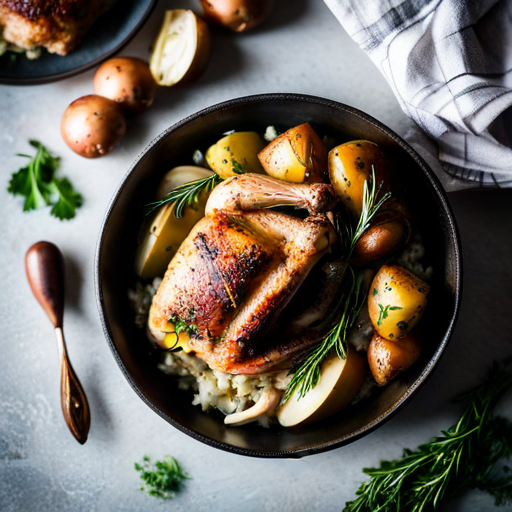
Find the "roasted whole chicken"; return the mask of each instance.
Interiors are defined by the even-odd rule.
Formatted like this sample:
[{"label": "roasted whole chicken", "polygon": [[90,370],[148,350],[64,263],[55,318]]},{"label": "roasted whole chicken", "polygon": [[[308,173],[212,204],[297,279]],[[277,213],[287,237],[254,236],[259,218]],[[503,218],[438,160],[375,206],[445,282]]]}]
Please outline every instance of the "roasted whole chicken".
[{"label": "roasted whole chicken", "polygon": [[[319,339],[309,335],[298,336],[287,335],[281,321],[283,312],[320,258],[329,252],[337,237],[329,213],[338,201],[330,184],[290,184],[268,176],[253,174],[246,174],[227,179],[213,190],[206,205],[206,216],[196,224],[171,261],[152,303],[149,319],[149,330],[158,341],[168,333],[177,331],[176,325],[187,325],[188,348],[212,368],[226,373],[253,374],[264,372],[277,367],[295,353]],[[309,213],[303,218],[267,208],[286,205],[295,206]]]}]

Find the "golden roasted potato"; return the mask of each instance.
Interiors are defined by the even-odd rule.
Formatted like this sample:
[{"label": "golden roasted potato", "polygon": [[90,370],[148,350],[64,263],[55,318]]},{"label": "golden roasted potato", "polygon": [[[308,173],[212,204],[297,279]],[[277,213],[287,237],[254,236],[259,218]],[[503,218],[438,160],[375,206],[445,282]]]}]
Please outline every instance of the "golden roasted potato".
[{"label": "golden roasted potato", "polygon": [[364,357],[360,356],[354,348],[349,345],[347,359],[340,359],[335,353],[323,362],[321,369],[321,377],[319,383],[300,399],[297,389],[287,401],[277,409],[277,419],[282,426],[288,427],[321,420],[338,411],[350,403],[361,387],[364,381],[366,364]]},{"label": "golden roasted potato", "polygon": [[403,246],[409,241],[411,232],[411,216],[409,211],[405,204],[395,199],[391,199],[384,204],[375,216],[366,232],[360,238],[354,248],[351,264],[363,264],[386,256]]},{"label": "golden roasted potato", "polygon": [[327,152],[322,142],[308,122],[286,131],[266,146],[258,155],[259,159],[265,170],[269,175],[282,180],[296,183],[311,182],[327,182]]},{"label": "golden roasted potato", "polygon": [[154,43],[150,59],[150,70],[157,84],[163,86],[172,86],[179,82],[184,83],[190,82],[198,78],[203,73],[210,56],[210,35],[208,25],[190,10],[176,9],[166,11],[163,22],[158,35]]},{"label": "golden roasted potato", "polygon": [[223,179],[239,174],[248,173],[257,173],[264,174],[264,170],[258,159],[258,152],[266,145],[264,140],[257,132],[234,132],[225,136],[207,150],[205,157],[209,166]]},{"label": "golden roasted potato", "polygon": [[[174,204],[166,204],[158,210],[149,223],[144,226],[141,232],[141,240],[136,252],[135,269],[138,275],[145,279],[164,275],[169,263],[179,247],[197,221],[203,217],[208,196],[202,194],[194,208],[186,206],[182,218],[177,219],[174,213]],[[183,171],[184,167],[175,168],[165,175],[159,187],[159,198],[165,196],[169,189],[191,181],[212,175],[211,171],[205,169],[188,166]]]},{"label": "golden roasted potato", "polygon": [[377,145],[372,142],[364,140],[357,140],[342,144],[329,151],[328,160],[329,175],[332,185],[346,207],[358,218],[361,213],[363,201],[364,181],[372,177],[372,167],[375,171],[376,185],[381,187],[381,193],[389,189],[389,178],[388,163],[384,154]]},{"label": "golden roasted potato", "polygon": [[413,335],[409,334],[402,338],[397,340],[389,340],[382,337],[375,331],[368,350],[368,361],[371,372],[378,385],[383,386],[387,384],[399,373],[407,369],[417,360],[421,353],[422,349],[421,345]]},{"label": "golden roasted potato", "polygon": [[375,329],[379,335],[387,339],[396,339],[404,337],[414,327],[421,317],[426,306],[429,289],[429,285],[407,270],[397,265],[383,265],[375,276],[369,290],[368,299],[368,306],[370,318]]}]

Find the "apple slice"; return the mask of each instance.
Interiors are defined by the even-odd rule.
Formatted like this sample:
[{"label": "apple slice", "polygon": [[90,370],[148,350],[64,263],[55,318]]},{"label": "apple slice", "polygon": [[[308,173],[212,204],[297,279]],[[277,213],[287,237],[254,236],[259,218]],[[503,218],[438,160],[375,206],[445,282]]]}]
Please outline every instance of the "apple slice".
[{"label": "apple slice", "polygon": [[366,365],[365,358],[361,357],[354,348],[349,345],[347,359],[341,359],[335,354],[322,363],[320,382],[299,400],[299,393],[297,389],[288,400],[277,411],[277,419],[282,426],[289,427],[321,420],[340,410],[352,401],[364,382]]},{"label": "apple slice", "polygon": [[[203,194],[195,205],[195,209],[188,207],[184,208],[183,217],[178,220],[174,214],[174,204],[166,204],[158,210],[149,222],[143,226],[140,244],[137,249],[135,263],[135,269],[138,275],[145,279],[163,276],[169,263],[179,247],[192,228],[204,215],[207,196]],[[213,172],[202,168],[191,166],[183,166],[175,168],[166,174],[158,188],[157,199],[161,199],[171,190],[185,183],[210,176]]]},{"label": "apple slice", "polygon": [[150,70],[157,84],[163,86],[172,86],[179,82],[185,83],[195,80],[203,71],[208,61],[210,53],[210,36],[207,24],[190,10],[176,9],[166,11],[161,29],[154,43],[150,59]]}]

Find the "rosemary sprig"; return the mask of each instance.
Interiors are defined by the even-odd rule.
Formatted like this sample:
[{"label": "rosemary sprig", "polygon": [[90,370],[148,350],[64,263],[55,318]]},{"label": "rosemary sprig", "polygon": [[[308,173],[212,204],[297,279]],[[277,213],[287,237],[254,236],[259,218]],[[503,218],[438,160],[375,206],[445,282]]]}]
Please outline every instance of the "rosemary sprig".
[{"label": "rosemary sprig", "polygon": [[436,510],[447,495],[465,488],[474,488],[486,491],[493,495],[497,505],[512,503],[512,475],[507,467],[503,465],[501,475],[497,463],[512,456],[512,423],[503,417],[493,417],[492,411],[499,399],[512,385],[512,358],[500,364],[494,364],[482,384],[464,395],[460,400],[468,403],[459,421],[441,435],[418,447],[417,451],[405,450],[402,459],[391,461],[382,461],[379,468],[366,468],[362,471],[370,476],[370,480],[362,483],[357,492],[358,498],[346,504],[343,512],[423,512]]},{"label": "rosemary sprig", "polygon": [[366,296],[364,292],[362,273],[356,275],[350,265],[347,270],[349,277],[349,283],[341,297],[340,304],[342,308],[341,318],[332,328],[321,342],[306,350],[299,367],[295,371],[283,397],[284,404],[298,388],[298,399],[305,396],[308,391],[316,386],[320,380],[320,367],[326,356],[335,351],[340,358],[344,359],[348,356],[345,340],[347,331],[353,324],[361,308]]},{"label": "rosemary sprig", "polygon": [[207,194],[212,191],[215,186],[223,180],[215,173],[210,176],[186,183],[177,187],[170,192],[162,199],[158,201],[147,204],[147,215],[165,204],[171,203],[175,203],[174,214],[177,219],[182,218],[184,210],[187,206],[193,207],[198,202],[199,196],[203,193]]},{"label": "rosemary sprig", "polygon": [[[323,340],[306,350],[300,359],[301,363],[292,370],[293,376],[283,396],[283,403],[289,399],[295,390],[299,390],[298,399],[304,397],[306,393],[317,385],[320,379],[320,367],[325,358],[335,349],[340,358],[346,359],[346,332],[353,324],[367,295],[363,290],[362,273],[356,277],[352,268],[348,265],[349,284],[338,305],[334,310],[341,311],[341,316],[338,322],[332,327]],[[340,259],[345,261],[349,259],[358,240],[368,228],[372,219],[383,204],[392,195],[388,191],[377,200],[381,187],[381,183],[377,188],[374,169],[372,165],[371,186],[368,185],[368,179],[364,182],[362,212],[355,227],[348,221],[344,226],[345,236],[342,236],[342,254]],[[336,229],[341,236],[341,229],[339,225]]]},{"label": "rosemary sprig", "polygon": [[[371,221],[377,212],[381,207],[391,196],[391,191],[384,193],[379,199],[378,197],[382,187],[382,182],[377,186],[374,167],[372,165],[372,171],[371,178],[364,181],[363,195],[362,210],[355,228],[349,221],[344,225],[342,229],[338,229],[339,232],[344,231],[345,236],[342,239],[342,250],[343,258],[349,260],[359,239],[369,227]],[[370,180],[370,186],[368,183]]]}]

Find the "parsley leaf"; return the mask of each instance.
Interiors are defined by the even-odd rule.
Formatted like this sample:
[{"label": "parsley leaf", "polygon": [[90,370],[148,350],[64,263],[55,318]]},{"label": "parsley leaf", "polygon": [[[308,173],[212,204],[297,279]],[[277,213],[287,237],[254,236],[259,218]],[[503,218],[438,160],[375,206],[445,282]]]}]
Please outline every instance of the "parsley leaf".
[{"label": "parsley leaf", "polygon": [[191,478],[183,471],[176,459],[170,456],[165,456],[163,461],[157,461],[151,465],[149,456],[145,456],[141,464],[135,463],[135,469],[140,473],[140,477],[145,484],[140,490],[145,491],[151,496],[166,499],[174,499],[175,493],[180,491],[183,481]]},{"label": "parsley leaf", "polygon": [[76,207],[81,206],[83,201],[82,196],[74,190],[68,179],[64,178],[59,179],[54,176],[60,162],[59,158],[53,157],[41,143],[33,140],[28,142],[37,150],[35,157],[23,154],[17,155],[30,159],[28,165],[21,168],[11,176],[8,188],[8,193],[25,197],[23,211],[35,210],[47,206],[53,206],[50,213],[61,220],[74,218]]},{"label": "parsley leaf", "polygon": [[75,209],[81,206],[83,202],[82,196],[74,190],[71,184],[67,178],[60,179],[54,179],[52,183],[52,189],[58,197],[58,199],[53,206],[50,213],[61,220],[69,220],[75,216]]}]

